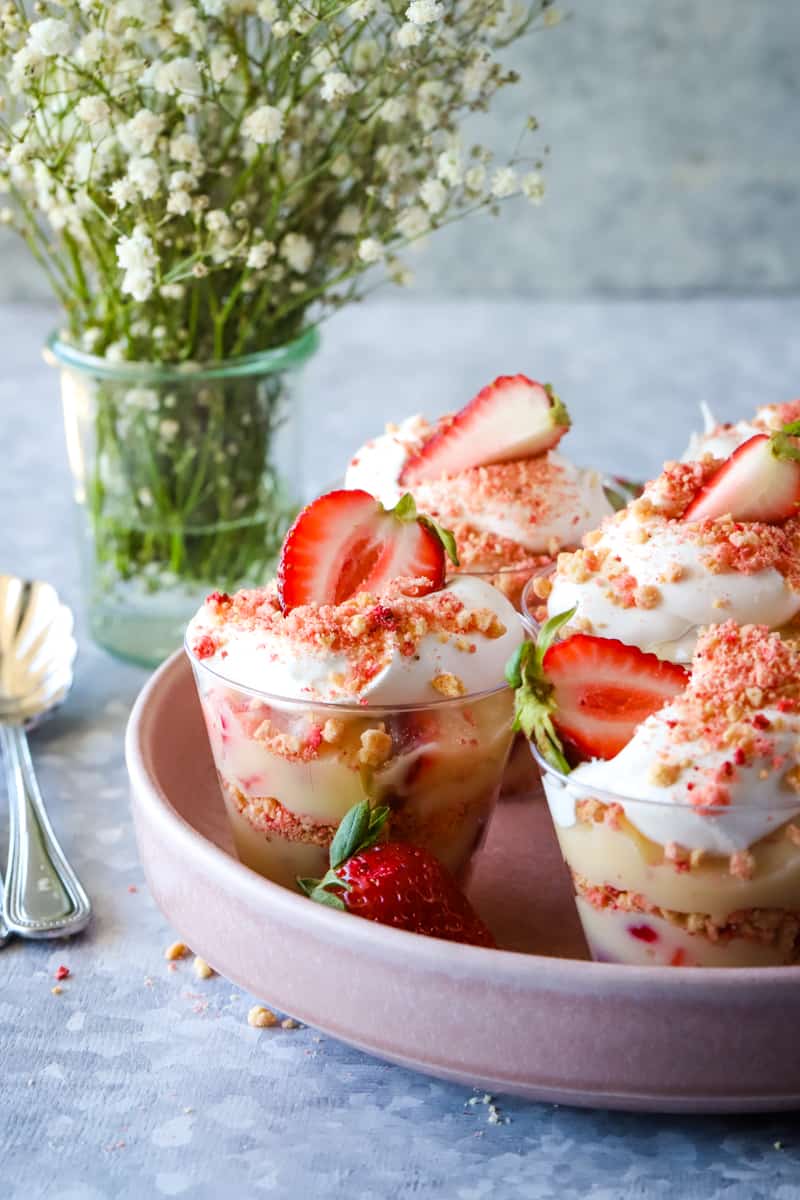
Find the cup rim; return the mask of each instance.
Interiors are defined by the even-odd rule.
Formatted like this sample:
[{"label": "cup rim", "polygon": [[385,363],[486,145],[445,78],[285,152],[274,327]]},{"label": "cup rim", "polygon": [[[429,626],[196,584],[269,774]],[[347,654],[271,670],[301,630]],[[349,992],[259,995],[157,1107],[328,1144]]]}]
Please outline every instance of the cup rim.
[{"label": "cup rim", "polygon": [[271,374],[299,368],[304,365],[319,347],[320,337],[317,327],[311,326],[286,344],[249,354],[207,363],[149,363],[124,361],[116,363],[83,351],[64,340],[59,330],[54,330],[47,339],[44,352],[45,361],[51,365],[75,369],[93,377],[140,384],[193,383],[206,380]]},{"label": "cup rim", "polygon": [[242,684],[209,666],[205,660],[198,659],[189,646],[187,636],[184,640],[184,651],[193,669],[206,672],[225,686],[284,709],[324,711],[334,715],[386,716],[423,711],[452,709],[470,703],[475,703],[512,690],[508,682],[477,692],[469,692],[462,695],[412,703],[393,704],[389,703],[371,704],[366,697],[362,702],[355,700],[344,701],[318,700],[314,698],[287,697]]},{"label": "cup rim", "polygon": [[787,795],[783,804],[772,803],[767,807],[760,808],[752,804],[731,804],[723,806],[696,806],[623,794],[591,784],[573,780],[548,762],[530,739],[526,739],[532,754],[542,776],[550,776],[563,787],[577,789],[587,793],[587,798],[595,798],[605,803],[636,804],[645,806],[655,809],[688,810],[699,815],[715,817],[733,813],[745,813],[753,814],[757,812],[775,813],[779,812],[796,813],[800,812],[800,795],[796,796],[793,803]]},{"label": "cup rim", "polygon": [[549,564],[533,571],[523,587],[520,602],[520,615],[527,630],[535,637],[541,628],[541,623],[533,616],[529,602],[534,581],[539,578],[546,577],[555,573],[557,565],[555,561]]}]

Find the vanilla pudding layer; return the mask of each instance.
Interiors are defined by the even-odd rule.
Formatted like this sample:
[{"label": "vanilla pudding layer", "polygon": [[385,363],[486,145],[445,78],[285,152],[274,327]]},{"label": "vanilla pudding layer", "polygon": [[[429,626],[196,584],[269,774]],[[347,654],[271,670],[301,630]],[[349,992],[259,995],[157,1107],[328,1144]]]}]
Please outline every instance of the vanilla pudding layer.
[{"label": "vanilla pudding layer", "polygon": [[760,967],[789,965],[798,962],[797,935],[799,914],[775,914],[777,937],[765,932],[767,940],[761,941],[755,929],[747,936],[730,935],[715,941],[688,931],[680,924],[670,919],[607,907],[599,908],[583,897],[577,895],[576,903],[583,930],[594,961],[643,966],[702,967]]},{"label": "vanilla pudding layer", "polygon": [[[786,812],[774,814],[775,830],[746,849],[727,855],[714,854],[675,842],[659,843],[646,838],[626,816],[621,806],[584,799],[574,825],[560,825],[553,804],[553,783],[546,778],[545,789],[563,856],[573,873],[597,885],[644,896],[649,904],[662,909],[705,913],[715,922],[724,925],[733,911],[754,908],[800,910],[800,825],[788,818]],[[710,812],[704,819],[713,824],[716,815]]]},{"label": "vanilla pudding layer", "polygon": [[322,875],[327,865],[328,847],[342,816],[367,793],[372,803],[390,807],[389,837],[426,847],[456,875],[463,871],[477,846],[497,796],[511,740],[512,694],[506,689],[475,699],[453,700],[423,709],[372,716],[353,714],[351,710],[317,709],[266,703],[224,686],[202,669],[196,671],[207,728],[239,855],[248,866],[287,886],[295,886],[297,875]]}]

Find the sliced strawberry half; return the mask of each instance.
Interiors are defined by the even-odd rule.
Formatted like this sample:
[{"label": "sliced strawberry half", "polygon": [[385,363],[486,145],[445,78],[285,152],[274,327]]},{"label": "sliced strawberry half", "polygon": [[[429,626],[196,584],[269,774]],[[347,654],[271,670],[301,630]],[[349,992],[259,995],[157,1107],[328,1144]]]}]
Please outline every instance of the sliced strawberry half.
[{"label": "sliced strawberry half", "polygon": [[552,722],[561,738],[582,758],[612,759],[630,740],[637,726],[649,716],[660,709],[685,688],[689,676],[686,669],[616,640],[581,634],[575,634],[550,646],[542,659],[542,669],[552,688]]},{"label": "sliced strawberry half", "polygon": [[277,572],[279,596],[284,613],[304,604],[339,604],[361,590],[379,595],[391,581],[403,578],[426,581],[415,589],[419,595],[442,588],[445,581],[445,548],[450,549],[448,535],[427,518],[418,516],[411,497],[403,497],[394,510],[387,510],[370,494],[361,490],[336,490],[318,498],[299,514],[285,539]]},{"label": "sliced strawberry half", "polygon": [[697,521],[730,515],[734,520],[780,523],[800,511],[800,450],[796,439],[800,423],[794,423],[771,435],[757,434],[738,447],[697,494],[683,515],[683,521]]},{"label": "sliced strawberry half", "polygon": [[540,384],[519,374],[500,377],[484,389],[463,409],[443,425],[405,465],[400,477],[401,484],[409,487],[477,466],[540,455],[555,446],[571,426],[567,409],[549,386]]}]

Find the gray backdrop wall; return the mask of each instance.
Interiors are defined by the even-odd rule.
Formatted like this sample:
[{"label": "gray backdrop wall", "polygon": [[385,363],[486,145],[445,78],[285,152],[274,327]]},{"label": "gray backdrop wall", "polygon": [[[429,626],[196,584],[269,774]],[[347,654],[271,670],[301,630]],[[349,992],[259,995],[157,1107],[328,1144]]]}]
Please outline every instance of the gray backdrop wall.
[{"label": "gray backdrop wall", "polygon": [[[676,294],[716,291],[759,293],[800,289],[800,156],[797,152],[800,30],[800,0],[562,0],[569,17],[554,30],[534,35],[512,52],[524,83],[507,91],[494,114],[477,122],[475,133],[499,150],[511,148],[525,113],[536,112],[551,152],[547,169],[548,198],[536,211],[521,200],[512,202],[498,221],[484,217],[442,232],[412,262],[420,291],[470,295],[510,292],[542,296]],[[0,299],[28,298],[44,291],[22,248],[6,235],[0,237]]]}]

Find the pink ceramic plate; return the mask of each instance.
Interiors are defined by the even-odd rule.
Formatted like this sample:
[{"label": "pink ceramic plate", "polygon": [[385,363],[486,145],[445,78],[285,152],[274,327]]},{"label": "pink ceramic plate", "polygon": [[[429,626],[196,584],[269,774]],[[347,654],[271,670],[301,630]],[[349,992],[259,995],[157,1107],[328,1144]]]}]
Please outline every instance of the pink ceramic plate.
[{"label": "pink ceramic plate", "polygon": [[140,853],[155,900],[182,938],[224,975],[266,1001],[329,1034],[383,1058],[471,1086],[553,1102],[652,1111],[733,1112],[800,1107],[800,1053],[796,1051],[800,995],[800,968],[768,968],[764,970],[637,968],[587,962],[568,885],[543,802],[537,798],[500,805],[472,881],[471,896],[505,949],[498,951],[456,945],[385,928],[316,905],[259,877],[234,858],[189,666],[180,653],[163,666],[143,690],[128,725],[127,752]]}]

